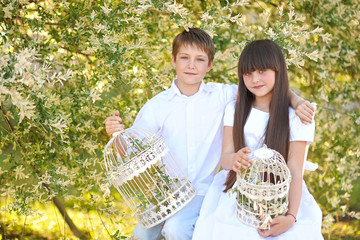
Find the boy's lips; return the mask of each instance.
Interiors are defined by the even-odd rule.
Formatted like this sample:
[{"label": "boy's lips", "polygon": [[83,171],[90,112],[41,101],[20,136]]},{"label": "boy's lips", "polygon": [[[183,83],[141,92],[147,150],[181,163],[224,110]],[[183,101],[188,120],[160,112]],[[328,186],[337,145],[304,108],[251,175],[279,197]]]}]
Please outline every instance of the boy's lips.
[{"label": "boy's lips", "polygon": [[196,73],[186,72],[184,73],[187,75],[196,75]]}]

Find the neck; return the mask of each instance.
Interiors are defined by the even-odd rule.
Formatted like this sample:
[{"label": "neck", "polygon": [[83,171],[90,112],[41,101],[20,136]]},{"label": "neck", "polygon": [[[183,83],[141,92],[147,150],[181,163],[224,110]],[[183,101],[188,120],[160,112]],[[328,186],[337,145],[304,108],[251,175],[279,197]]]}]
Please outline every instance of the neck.
[{"label": "neck", "polygon": [[255,99],[254,104],[253,102],[253,107],[257,109],[265,112],[269,112],[270,108],[271,97],[272,97],[269,93],[268,95],[260,97],[257,96]]},{"label": "neck", "polygon": [[200,83],[192,84],[184,84],[180,82],[177,81],[176,84],[181,93],[182,94],[186,96],[192,96],[198,92],[201,84],[201,81]]}]

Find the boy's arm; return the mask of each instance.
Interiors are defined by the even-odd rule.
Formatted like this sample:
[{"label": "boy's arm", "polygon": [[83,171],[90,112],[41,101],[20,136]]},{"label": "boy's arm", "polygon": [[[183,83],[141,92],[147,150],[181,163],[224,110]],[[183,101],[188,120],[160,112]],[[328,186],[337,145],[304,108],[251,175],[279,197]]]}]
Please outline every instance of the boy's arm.
[{"label": "boy's arm", "polygon": [[315,110],[315,109],[311,104],[310,102],[305,100],[299,96],[294,93],[294,92],[290,90],[289,95],[290,99],[290,103],[292,107],[296,110],[296,114],[304,124],[311,123]]},{"label": "boy's arm", "polygon": [[[149,100],[140,110],[137,115],[131,127],[139,128],[148,131],[152,133],[157,133],[160,127],[159,128],[158,122],[161,122],[161,118],[159,121],[160,115],[155,113],[157,112],[152,109],[158,109],[160,104],[156,104],[154,108],[154,102],[150,103],[149,104]],[[122,124],[122,120],[119,116],[119,111],[115,111],[115,112],[114,116],[112,116],[108,117],[105,121],[105,125],[106,131],[110,138],[111,138],[114,133],[117,132],[124,130],[124,125]]]},{"label": "boy's arm", "polygon": [[121,131],[124,129],[124,125],[122,124],[122,120],[119,116],[119,111],[115,111],[115,112],[114,116],[112,116],[108,117],[105,121],[105,128],[108,135],[111,139],[113,133]]}]

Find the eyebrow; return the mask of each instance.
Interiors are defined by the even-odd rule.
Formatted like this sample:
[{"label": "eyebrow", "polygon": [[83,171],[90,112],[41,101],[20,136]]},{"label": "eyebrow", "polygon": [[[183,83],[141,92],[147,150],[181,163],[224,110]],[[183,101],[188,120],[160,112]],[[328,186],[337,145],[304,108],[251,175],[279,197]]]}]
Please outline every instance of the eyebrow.
[{"label": "eyebrow", "polygon": [[[196,57],[206,57],[204,58],[209,57],[205,54],[199,54],[201,55],[196,55]],[[179,52],[178,54],[181,55],[179,54],[185,55],[189,55],[191,54]]]}]

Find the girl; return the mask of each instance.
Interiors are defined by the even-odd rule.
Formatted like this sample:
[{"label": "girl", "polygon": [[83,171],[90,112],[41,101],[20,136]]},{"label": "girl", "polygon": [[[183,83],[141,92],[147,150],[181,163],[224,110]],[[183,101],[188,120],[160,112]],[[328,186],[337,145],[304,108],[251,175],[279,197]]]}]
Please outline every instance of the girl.
[{"label": "girl", "polygon": [[[295,111],[289,105],[287,68],[280,47],[270,40],[258,40],[250,43],[246,46],[241,54],[238,65],[239,84],[237,101],[229,104],[225,110],[224,123],[224,135],[221,159],[221,165],[223,170],[216,175],[212,184],[205,197],[195,229],[193,239],[264,239],[300,239],[312,240],[322,239],[321,230],[322,212],[307,188],[302,178],[304,161],[306,157],[308,144],[313,141],[314,133],[314,123],[307,125],[302,124],[299,118],[295,115]],[[264,145],[281,153],[286,160],[292,176],[289,193],[289,201],[288,212],[283,216],[279,216],[273,219],[269,230],[260,230],[246,225],[239,221],[236,214],[236,195],[227,191],[233,187],[236,179],[236,173],[249,167],[251,162],[247,154]]]}]

